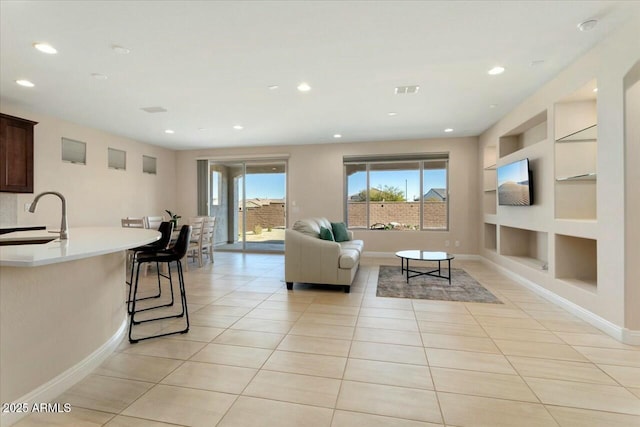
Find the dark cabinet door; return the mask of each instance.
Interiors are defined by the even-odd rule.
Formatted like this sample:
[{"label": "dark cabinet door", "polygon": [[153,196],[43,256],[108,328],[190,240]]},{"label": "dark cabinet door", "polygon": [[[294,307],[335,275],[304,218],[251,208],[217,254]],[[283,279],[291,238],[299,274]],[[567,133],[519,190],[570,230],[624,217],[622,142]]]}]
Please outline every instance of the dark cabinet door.
[{"label": "dark cabinet door", "polygon": [[33,193],[33,132],[36,122],[31,121],[3,114],[0,114],[0,192]]}]

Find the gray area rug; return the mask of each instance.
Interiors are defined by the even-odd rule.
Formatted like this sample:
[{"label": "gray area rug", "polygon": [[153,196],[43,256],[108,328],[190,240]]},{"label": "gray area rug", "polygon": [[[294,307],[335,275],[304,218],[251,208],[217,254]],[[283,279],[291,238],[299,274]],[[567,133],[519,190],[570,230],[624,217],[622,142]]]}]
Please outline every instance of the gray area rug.
[{"label": "gray area rug", "polygon": [[[452,269],[452,281],[450,286],[448,280],[429,276],[421,276],[410,278],[408,285],[406,279],[406,272],[402,275],[400,265],[396,266],[380,266],[376,295],[380,297],[390,297],[435,300],[501,304],[503,303],[462,269]],[[423,268],[410,266],[412,270],[421,271],[428,271],[434,268]],[[448,276],[449,270],[443,267],[441,275]]]}]

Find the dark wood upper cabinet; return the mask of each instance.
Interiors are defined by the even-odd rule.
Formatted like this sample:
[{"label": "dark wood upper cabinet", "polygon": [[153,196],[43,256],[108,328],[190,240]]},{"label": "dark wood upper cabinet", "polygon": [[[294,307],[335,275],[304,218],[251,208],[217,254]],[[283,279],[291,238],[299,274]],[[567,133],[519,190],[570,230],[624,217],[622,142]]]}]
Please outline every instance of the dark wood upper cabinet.
[{"label": "dark wood upper cabinet", "polygon": [[38,123],[32,121],[0,113],[0,192],[29,193],[33,193],[33,144],[34,126]]}]

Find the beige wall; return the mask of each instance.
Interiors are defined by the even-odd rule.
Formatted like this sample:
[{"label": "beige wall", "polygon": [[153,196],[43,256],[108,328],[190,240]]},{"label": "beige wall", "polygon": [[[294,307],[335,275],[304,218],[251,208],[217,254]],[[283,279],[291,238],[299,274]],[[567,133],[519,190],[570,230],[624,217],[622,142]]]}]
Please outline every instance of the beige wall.
[{"label": "beige wall", "polygon": [[640,181],[640,61],[637,61],[625,79],[625,178],[626,182],[625,189],[625,279],[626,323],[630,329],[640,330],[640,261],[640,210],[640,191],[638,187]]},{"label": "beige wall", "polygon": [[[494,251],[481,249],[482,255],[615,324],[630,329],[638,329],[637,320],[631,321],[631,315],[625,316],[625,312],[632,309],[633,303],[625,305],[625,258],[622,254],[625,248],[625,196],[624,152],[625,142],[623,78],[640,56],[640,19],[637,18],[611,35],[568,67],[524,102],[480,136],[480,150],[495,144],[500,136],[544,110],[548,110],[548,139],[528,149],[527,156],[533,159],[537,199],[535,207],[518,209],[498,207],[496,215],[484,215],[477,228],[484,230],[484,223],[494,222],[548,233],[549,272],[543,272],[517,265]],[[597,113],[598,127],[597,162],[597,222],[559,221],[554,218],[554,148],[554,105],[593,79],[597,79],[598,91]],[[584,232],[597,240],[597,289],[588,289],[554,280],[554,264],[557,235],[573,235]],[[481,167],[482,155],[477,161]],[[482,179],[480,171],[477,176]]]},{"label": "beige wall", "polygon": [[[34,214],[25,212],[24,205],[31,202],[36,194],[43,191],[52,190],[61,192],[66,198],[69,227],[119,225],[122,217],[131,216],[162,215],[165,209],[175,210],[175,152],[170,150],[135,141],[47,116],[26,111],[11,105],[2,103],[0,109],[3,113],[24,118],[38,122],[34,131],[34,194],[3,194],[0,221],[0,225],[46,225],[51,228],[60,228],[60,200],[50,196],[42,198]],[[87,162],[86,166],[61,162],[61,136],[87,143]],[[127,171],[107,169],[107,147],[126,151]],[[142,174],[142,154],[157,158],[157,175]],[[4,203],[8,199],[15,203]]]},{"label": "beige wall", "polygon": [[[461,254],[473,254],[478,252],[478,234],[476,225],[479,219],[477,170],[477,137],[434,139],[403,141],[369,142],[344,144],[327,144],[182,151],[177,154],[178,184],[179,191],[177,203],[183,217],[196,215],[196,158],[229,159],[253,158],[259,156],[288,157],[288,225],[302,218],[314,216],[325,216],[333,221],[344,220],[344,188],[343,156],[356,155],[445,152],[449,152],[450,227],[449,231],[390,231],[382,233],[378,231],[356,231],[356,238],[365,240],[365,252],[393,252],[401,249],[414,248],[447,250]],[[445,247],[448,239],[450,247]],[[455,246],[457,240],[460,246]]]}]

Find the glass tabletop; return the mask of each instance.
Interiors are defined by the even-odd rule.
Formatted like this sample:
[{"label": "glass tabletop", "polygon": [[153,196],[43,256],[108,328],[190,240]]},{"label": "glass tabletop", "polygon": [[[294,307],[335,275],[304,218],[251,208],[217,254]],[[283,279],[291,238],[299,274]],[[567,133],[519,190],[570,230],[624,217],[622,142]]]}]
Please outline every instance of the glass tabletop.
[{"label": "glass tabletop", "polygon": [[453,255],[446,252],[429,251],[415,250],[406,250],[402,251],[396,252],[396,256],[401,258],[426,261],[435,261],[448,260],[455,259]]}]

